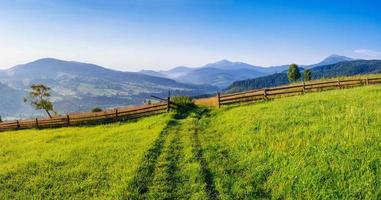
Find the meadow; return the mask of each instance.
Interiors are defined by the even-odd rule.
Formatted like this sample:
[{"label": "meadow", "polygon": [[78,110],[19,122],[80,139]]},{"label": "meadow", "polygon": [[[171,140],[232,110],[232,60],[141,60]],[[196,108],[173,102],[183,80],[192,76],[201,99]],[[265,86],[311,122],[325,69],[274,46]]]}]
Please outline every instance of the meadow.
[{"label": "meadow", "polygon": [[204,153],[205,158],[214,176],[215,183],[220,199],[262,198],[281,199],[377,199],[381,198],[381,86],[370,86],[359,88],[313,93],[302,96],[295,96],[258,104],[235,107],[229,107],[213,111],[206,117],[201,120],[202,128],[200,139],[203,143]]},{"label": "meadow", "polygon": [[290,97],[252,104],[228,106],[220,109],[215,108],[193,107],[182,109],[180,113],[165,114],[141,119],[136,121],[97,126],[8,132],[0,134],[0,199],[64,198],[81,199],[87,198],[100,199],[381,199],[381,86],[375,85],[342,90],[335,90]]},{"label": "meadow", "polygon": [[0,133],[0,199],[83,199],[87,198],[100,199],[116,199],[120,198],[128,186],[145,153],[159,136],[169,120],[171,116],[161,115],[143,119],[136,122],[131,122],[124,124],[114,124],[89,127],[66,128],[39,130],[30,130]]}]

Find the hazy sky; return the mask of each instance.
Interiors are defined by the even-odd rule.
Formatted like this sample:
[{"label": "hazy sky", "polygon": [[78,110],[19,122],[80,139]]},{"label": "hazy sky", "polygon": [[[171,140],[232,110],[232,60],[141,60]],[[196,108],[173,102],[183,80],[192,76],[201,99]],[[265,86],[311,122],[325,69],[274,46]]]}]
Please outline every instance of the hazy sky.
[{"label": "hazy sky", "polygon": [[223,59],[247,62],[252,64],[266,66],[291,63],[308,64],[315,63],[333,53],[359,58],[381,58],[381,0],[360,0],[356,1],[346,0],[302,0],[298,1],[286,0],[0,0],[0,68],[8,68],[14,65],[28,62],[45,57],[52,57],[62,59],[89,62],[120,70],[133,71],[144,69],[167,69],[178,65],[197,66]]}]

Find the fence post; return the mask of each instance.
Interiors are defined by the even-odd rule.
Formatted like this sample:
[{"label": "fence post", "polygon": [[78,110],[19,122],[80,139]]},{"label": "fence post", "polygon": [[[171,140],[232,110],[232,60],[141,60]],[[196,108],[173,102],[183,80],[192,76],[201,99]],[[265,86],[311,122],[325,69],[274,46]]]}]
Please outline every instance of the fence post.
[{"label": "fence post", "polygon": [[118,109],[115,109],[115,121],[118,121]]},{"label": "fence post", "polygon": [[340,90],[341,86],[340,80],[337,80],[337,86]]},{"label": "fence post", "polygon": [[171,111],[170,110],[170,98],[168,95],[167,100],[167,112]]},{"label": "fence post", "polygon": [[303,94],[305,94],[305,81],[303,79]]},{"label": "fence post", "polygon": [[16,120],[17,129],[21,128],[20,127],[20,125],[19,120]]},{"label": "fence post", "polygon": [[268,89],[264,88],[263,92],[264,96],[264,99],[267,100],[268,100],[267,95],[267,90]]},{"label": "fence post", "polygon": [[170,95],[170,90],[168,90],[167,103],[167,112],[171,111],[170,110],[170,99],[171,93]]},{"label": "fence post", "polygon": [[366,78],[366,85],[369,85],[369,78]]},{"label": "fence post", "polygon": [[70,126],[70,118],[68,114],[66,116],[67,126]]},{"label": "fence post", "polygon": [[221,96],[219,92],[217,92],[217,105],[219,109],[221,106],[221,101],[220,100]]},{"label": "fence post", "polygon": [[36,126],[37,129],[39,125],[38,124],[38,118],[35,118]]}]

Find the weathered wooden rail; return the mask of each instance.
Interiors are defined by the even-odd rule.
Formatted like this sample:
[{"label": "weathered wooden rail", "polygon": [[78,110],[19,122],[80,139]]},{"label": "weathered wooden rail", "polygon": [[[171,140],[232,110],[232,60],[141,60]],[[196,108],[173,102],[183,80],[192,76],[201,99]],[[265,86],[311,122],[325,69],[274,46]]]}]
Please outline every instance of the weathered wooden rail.
[{"label": "weathered wooden rail", "polygon": [[381,76],[376,78],[361,78],[355,79],[337,80],[333,80],[317,82],[296,84],[294,85],[289,85],[271,88],[265,88],[236,93],[224,94],[217,93],[216,97],[197,99],[193,102],[198,105],[214,106],[219,107],[226,105],[241,103],[249,102],[253,102],[267,100],[287,96],[303,94],[309,92],[313,92],[332,89],[339,89],[359,86],[364,85],[376,84],[381,83]]},{"label": "weathered wooden rail", "polygon": [[169,101],[157,103],[156,104],[139,106],[120,108],[107,110],[100,112],[74,113],[61,116],[56,116],[52,118],[39,118],[23,120],[17,120],[7,121],[0,123],[0,131],[16,130],[38,128],[38,129],[47,128],[53,128],[73,126],[87,125],[104,123],[122,121],[134,119],[156,114],[164,113],[170,111],[175,105]]}]

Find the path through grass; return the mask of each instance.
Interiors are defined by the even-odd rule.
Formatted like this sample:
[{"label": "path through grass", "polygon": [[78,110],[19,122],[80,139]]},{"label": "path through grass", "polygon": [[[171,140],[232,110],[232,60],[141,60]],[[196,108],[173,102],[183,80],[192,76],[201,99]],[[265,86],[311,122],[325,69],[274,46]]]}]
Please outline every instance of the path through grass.
[{"label": "path through grass", "polygon": [[69,128],[35,131],[23,131],[0,134],[0,199],[33,199],[67,198],[81,199],[85,198],[100,199],[304,199],[381,199],[381,86],[370,86],[359,88],[324,92],[292,97],[245,106],[234,106],[212,110],[194,107],[175,114],[163,115],[142,119],[136,122],[93,127]]},{"label": "path through grass", "polygon": [[154,146],[156,151],[153,155],[150,150],[142,161],[140,169],[145,169],[150,166],[149,170],[138,170],[130,186],[126,191],[125,199],[217,199],[217,194],[211,181],[213,180],[208,172],[207,165],[202,157],[202,152],[198,136],[198,122],[200,113],[204,110],[196,108],[193,108],[187,112],[176,115],[166,128],[163,130],[164,134],[159,139],[161,146]]}]

